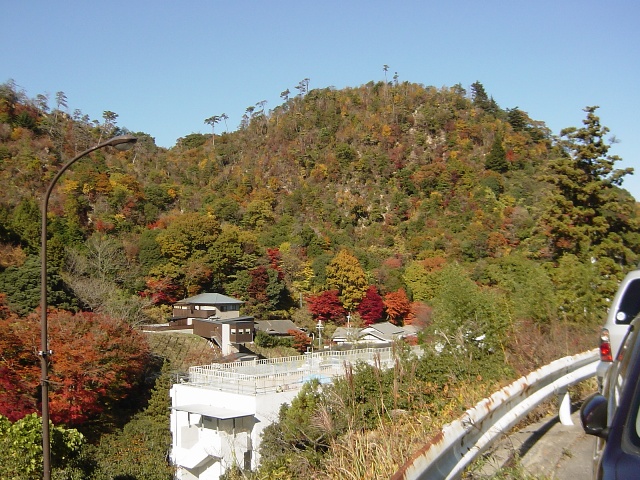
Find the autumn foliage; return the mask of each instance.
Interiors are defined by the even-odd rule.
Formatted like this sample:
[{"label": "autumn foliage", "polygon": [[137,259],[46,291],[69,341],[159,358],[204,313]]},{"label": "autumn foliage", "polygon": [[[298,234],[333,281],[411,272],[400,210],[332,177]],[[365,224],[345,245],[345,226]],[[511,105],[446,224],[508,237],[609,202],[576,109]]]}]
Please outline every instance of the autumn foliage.
[{"label": "autumn foliage", "polygon": [[0,328],[3,332],[0,336],[0,413],[10,420],[15,421],[36,410],[36,398],[40,372],[38,358],[34,354],[34,350],[22,340],[28,331],[23,323],[4,305],[5,295],[0,294]]},{"label": "autumn foliage", "polygon": [[301,353],[306,352],[308,347],[311,346],[312,338],[304,332],[299,330],[291,329],[287,332],[292,338],[292,346]]},{"label": "autumn foliage", "polygon": [[331,321],[340,322],[344,321],[347,312],[342,305],[339,296],[338,290],[328,290],[317,295],[311,296],[307,299],[309,311],[311,312],[315,319],[325,322]]},{"label": "autumn foliage", "polygon": [[411,303],[404,289],[402,289],[386,294],[384,298],[384,303],[390,322],[397,325],[410,324],[412,319]]},{"label": "autumn foliage", "polygon": [[[128,395],[137,384],[148,360],[149,350],[144,338],[127,324],[108,317],[90,313],[73,313],[53,309],[48,316],[49,348],[54,352],[50,357],[49,371],[50,393],[50,414],[53,422],[72,426],[79,425],[108,411]],[[38,355],[40,324],[38,315],[34,313],[25,318],[11,317],[0,320],[3,333],[0,342],[0,369],[3,373],[0,383],[0,414],[16,420],[39,409],[39,388],[40,360]]]},{"label": "autumn foliage", "polygon": [[357,310],[365,325],[370,325],[379,321],[382,319],[384,312],[384,304],[382,299],[378,292],[377,288],[373,285],[367,289],[364,297],[358,306]]}]

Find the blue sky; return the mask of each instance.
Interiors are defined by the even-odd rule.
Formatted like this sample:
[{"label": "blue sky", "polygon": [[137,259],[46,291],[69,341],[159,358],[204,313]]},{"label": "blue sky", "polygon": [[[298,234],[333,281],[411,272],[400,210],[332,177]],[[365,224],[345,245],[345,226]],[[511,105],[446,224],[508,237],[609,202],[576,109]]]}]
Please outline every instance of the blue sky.
[{"label": "blue sky", "polygon": [[[299,81],[310,78],[309,88],[352,87],[384,79],[383,65],[389,65],[389,79],[397,72],[399,80],[440,87],[460,84],[467,89],[478,79],[502,108],[518,107],[537,120],[544,121],[556,135],[562,128],[581,125],[585,106],[598,105],[601,121],[619,141],[610,152],[624,158],[616,167],[635,167],[639,172],[625,179],[624,187],[640,200],[640,27],[640,3],[635,0],[616,1],[569,0],[507,1],[487,0],[405,1],[353,0],[296,1],[138,0],[86,1],[0,0],[1,83],[13,79],[30,97],[49,93],[53,107],[58,90],[66,94],[70,111],[77,109],[100,121],[104,110],[119,114],[117,125],[152,135],[160,146],[171,147],[178,138],[194,132],[211,133],[203,119],[226,112],[230,131],[237,127],[246,108],[264,100],[269,110],[281,103],[280,93],[288,88],[294,94]],[[222,132],[224,124],[217,124],[216,132]]]}]

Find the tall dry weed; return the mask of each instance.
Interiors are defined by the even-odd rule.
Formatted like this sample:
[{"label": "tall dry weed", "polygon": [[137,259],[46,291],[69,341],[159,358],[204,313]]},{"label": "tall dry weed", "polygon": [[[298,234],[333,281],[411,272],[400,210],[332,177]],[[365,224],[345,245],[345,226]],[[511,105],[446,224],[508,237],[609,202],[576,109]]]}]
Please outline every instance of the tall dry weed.
[{"label": "tall dry weed", "polygon": [[429,413],[409,417],[408,415],[399,413],[395,421],[381,424],[378,429],[370,431],[350,431],[333,442],[324,462],[325,469],[320,473],[314,478],[356,480],[389,478],[413,452],[423,445],[433,432],[434,422]]}]

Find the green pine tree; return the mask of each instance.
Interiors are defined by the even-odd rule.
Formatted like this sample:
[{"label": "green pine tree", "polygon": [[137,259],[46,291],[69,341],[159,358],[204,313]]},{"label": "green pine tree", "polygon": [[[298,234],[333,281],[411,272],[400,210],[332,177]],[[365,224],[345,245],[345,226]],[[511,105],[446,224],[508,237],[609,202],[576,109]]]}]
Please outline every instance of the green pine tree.
[{"label": "green pine tree", "polygon": [[500,135],[496,135],[490,151],[485,160],[485,169],[492,170],[501,173],[507,172],[509,168],[509,164],[506,158],[506,153],[502,144],[502,138]]},{"label": "green pine tree", "polygon": [[552,243],[552,254],[556,259],[567,253],[576,255],[583,261],[596,261],[606,264],[607,269],[619,272],[622,267],[636,263],[640,249],[640,239],[637,233],[639,225],[633,197],[620,188],[624,176],[632,174],[633,168],[615,169],[613,165],[621,159],[609,153],[610,146],[605,138],[610,129],[601,125],[594,111],[599,107],[586,107],[587,116],[581,128],[569,127],[561,132],[561,139],[556,148],[557,157],[549,164],[548,171],[544,177],[554,187],[548,199],[543,222]]}]

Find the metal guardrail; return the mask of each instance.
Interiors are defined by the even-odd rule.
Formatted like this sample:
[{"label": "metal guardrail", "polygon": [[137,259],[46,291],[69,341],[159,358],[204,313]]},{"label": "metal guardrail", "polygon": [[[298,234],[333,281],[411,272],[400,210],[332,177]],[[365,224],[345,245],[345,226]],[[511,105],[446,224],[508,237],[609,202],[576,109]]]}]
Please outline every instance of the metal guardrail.
[{"label": "metal guardrail", "polygon": [[560,418],[562,422],[571,424],[570,415],[570,400],[567,392],[567,388],[595,375],[599,357],[597,349],[557,360],[519,379],[480,402],[457,420],[447,425],[427,444],[418,451],[392,476],[392,480],[431,480],[460,478],[464,469],[479,455],[488,449],[494,441],[507,432],[538,405],[555,395],[559,395],[561,399]]}]

